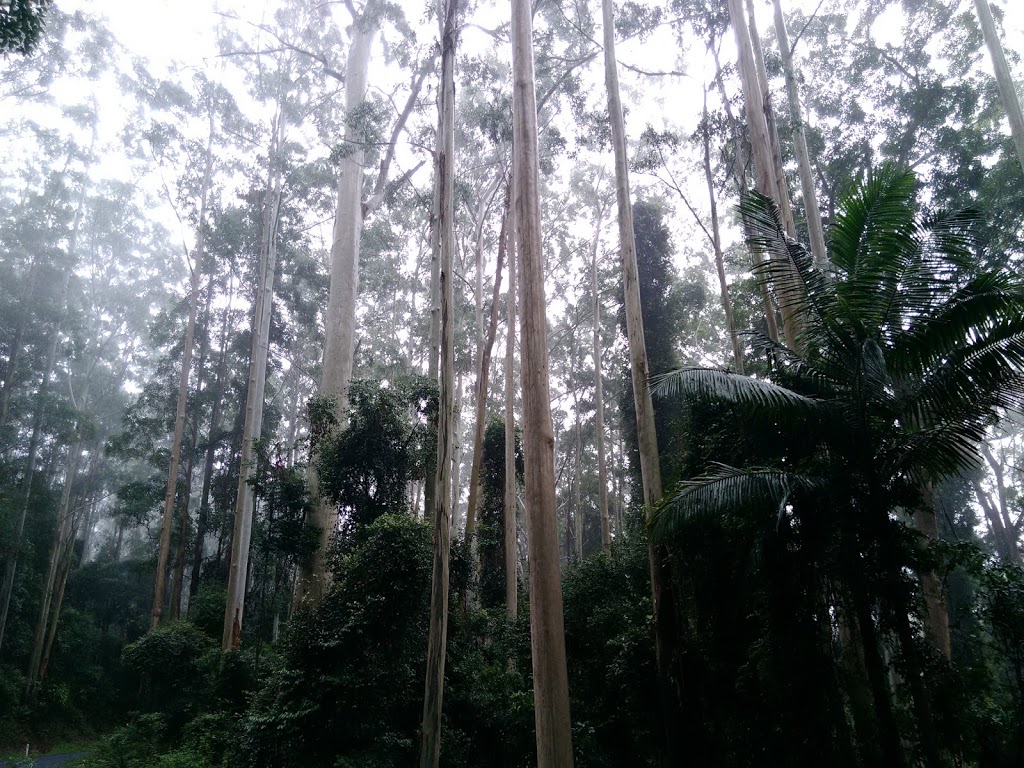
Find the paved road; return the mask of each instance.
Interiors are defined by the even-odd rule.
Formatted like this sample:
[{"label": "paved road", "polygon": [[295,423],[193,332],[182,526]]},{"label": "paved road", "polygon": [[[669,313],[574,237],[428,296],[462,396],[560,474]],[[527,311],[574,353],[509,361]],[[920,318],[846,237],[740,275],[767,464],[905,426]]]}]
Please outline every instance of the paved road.
[{"label": "paved road", "polygon": [[59,754],[40,756],[34,759],[24,759],[12,761],[8,760],[4,761],[0,761],[0,768],[59,768],[69,762],[77,758],[83,757],[86,753],[66,753]]}]

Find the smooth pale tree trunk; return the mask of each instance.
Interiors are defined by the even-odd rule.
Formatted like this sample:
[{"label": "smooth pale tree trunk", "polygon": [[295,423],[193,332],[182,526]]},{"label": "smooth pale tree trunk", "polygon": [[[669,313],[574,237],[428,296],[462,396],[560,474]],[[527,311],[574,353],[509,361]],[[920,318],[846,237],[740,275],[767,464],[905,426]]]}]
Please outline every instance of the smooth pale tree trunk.
[{"label": "smooth pale tree trunk", "polygon": [[514,204],[522,300],[520,324],[526,509],[528,518],[529,576],[532,665],[534,683],[537,768],[572,768],[573,758],[558,543],[552,421],[550,405],[539,177],[537,112],[532,37],[531,3],[527,0],[512,0],[511,33],[513,69],[513,148]]},{"label": "smooth pale tree trunk", "polygon": [[477,509],[481,493],[480,482],[484,436],[486,423],[486,405],[489,382],[490,365],[498,324],[500,289],[506,249],[506,233],[508,218],[507,212],[503,217],[499,238],[496,270],[492,294],[492,301],[487,334],[481,349],[477,382],[474,434],[468,505],[466,517],[465,540],[472,543],[476,530]]},{"label": "smooth pale tree trunk", "polygon": [[826,268],[828,258],[823,227],[807,142],[803,112],[790,43],[780,0],[773,0],[775,26],[783,67],[792,126],[792,133],[799,174],[811,249],[816,266],[820,269]]},{"label": "smooth pale tree trunk", "polygon": [[[347,124],[344,139],[349,151],[341,160],[331,256],[329,297],[325,325],[325,338],[319,396],[334,400],[334,412],[339,426],[343,423],[348,402],[347,391],[353,370],[355,346],[355,318],[358,289],[359,253],[363,222],[362,191],[365,138],[355,125]],[[326,554],[337,525],[335,506],[320,496],[318,475],[311,460],[307,473],[307,488],[314,503],[306,524],[317,530],[318,544],[309,562],[299,568],[295,599],[297,605],[307,598],[313,604],[319,603],[331,576],[326,569]],[[370,0],[352,27],[352,38],[346,64],[345,99],[346,114],[356,114],[365,101],[371,52],[379,25],[366,22],[366,17],[375,12],[378,4]]]},{"label": "smooth pale tree trunk", "polygon": [[236,498],[234,524],[222,641],[222,650],[236,650],[240,643],[248,575],[248,567],[255,497],[250,481],[255,474],[256,452],[254,443],[261,438],[264,403],[264,395],[269,349],[269,335],[273,306],[273,295],[277,248],[277,225],[282,188],[280,155],[285,133],[285,117],[279,111],[274,128],[262,222],[261,253],[261,269],[254,320],[240,470]]},{"label": "smooth pale tree trunk", "polygon": [[204,256],[205,240],[205,224],[207,201],[212,178],[214,133],[213,112],[211,107],[209,118],[210,122],[201,195],[196,245],[194,249],[195,259],[192,265],[189,313],[185,332],[178,389],[175,423],[170,453],[170,463],[164,500],[159,551],[157,563],[151,614],[151,630],[159,627],[162,619],[165,595],[167,569],[170,551],[171,536],[186,412],[188,388],[199,299],[199,288]]},{"label": "smooth pale tree trunk", "polygon": [[450,540],[451,534],[451,471],[454,437],[454,278],[455,235],[454,231],[455,91],[454,67],[458,38],[460,0],[438,0],[439,24],[441,36],[441,111],[437,169],[440,180],[440,202],[438,226],[440,238],[440,370],[439,405],[433,517],[433,556],[430,613],[419,763],[420,768],[435,768],[439,765],[448,613]]},{"label": "smooth pale tree trunk", "polygon": [[591,265],[593,312],[593,349],[595,405],[595,427],[598,461],[599,508],[602,548],[607,550],[610,545],[611,539],[609,516],[607,463],[605,440],[602,359],[603,355],[601,337],[601,305],[598,275],[598,256],[600,241],[600,235],[604,211],[603,207],[599,207],[595,219],[595,230],[591,245]]},{"label": "smooth pale tree trunk", "polygon": [[460,518],[461,484],[461,468],[463,456],[463,436],[462,411],[464,398],[463,393],[463,378],[461,370],[457,376],[455,388],[454,406],[454,418],[453,433],[454,437],[451,499],[452,521],[452,529],[453,533],[458,531],[461,523]]},{"label": "smooth pale tree trunk", "polygon": [[516,288],[518,277],[516,269],[515,222],[514,213],[510,211],[506,235],[508,260],[509,285],[506,297],[507,306],[505,363],[504,367],[505,405],[504,463],[505,479],[503,503],[504,539],[505,544],[506,614],[511,621],[517,619],[518,595],[518,566],[517,485],[515,451],[515,424],[514,411],[515,391],[514,360],[516,332]]},{"label": "smooth pale tree trunk", "polygon": [[1016,89],[995,25],[988,0],[974,0],[982,33],[992,61],[998,88],[1010,125],[1011,133],[1022,170],[1024,170],[1024,116]]},{"label": "smooth pale tree trunk", "polygon": [[[712,45],[708,47],[715,63],[715,81],[722,98],[723,105],[733,136],[733,177],[741,200],[749,192],[746,180],[743,145],[741,139],[739,123],[731,108],[731,103],[726,90],[717,48]],[[774,343],[779,343],[780,339],[773,302],[767,285],[761,282],[759,288],[765,315],[768,336]],[[749,240],[751,233],[745,221],[743,225],[745,237]],[[751,253],[752,261],[756,264],[759,258],[756,254]]]},{"label": "smooth pale tree trunk", "polygon": [[582,433],[579,396],[577,368],[579,360],[579,347],[577,335],[579,326],[577,314],[577,324],[573,330],[571,349],[572,361],[571,366],[572,376],[571,376],[574,406],[574,441],[573,472],[573,551],[577,561],[583,560],[583,552],[584,517],[583,513],[581,484],[582,476]]},{"label": "smooth pale tree trunk", "polygon": [[745,0],[749,21],[749,33],[755,65],[771,147],[772,161],[775,169],[776,197],[787,234],[795,238],[796,232],[788,186],[786,179],[777,124],[772,103],[771,94],[759,32],[757,26],[753,0]]},{"label": "smooth pale tree trunk", "polygon": [[60,295],[60,314],[50,330],[46,360],[39,389],[36,396],[36,407],[26,463],[26,467],[17,520],[4,571],[4,578],[0,593],[0,650],[2,650],[7,621],[27,515],[31,499],[32,485],[41,437],[42,423],[46,406],[46,396],[56,362],[61,329],[67,316],[70,281],[76,259],[77,243],[81,227],[87,190],[87,183],[80,192],[68,248],[68,262],[62,276]]},{"label": "smooth pale tree trunk", "polygon": [[[440,337],[441,332],[440,295],[439,291],[440,277],[440,229],[441,183],[439,156],[435,153],[435,169],[431,215],[430,246],[430,281],[428,289],[428,299],[430,311],[430,325],[428,345],[428,379],[432,382],[437,382],[439,377]],[[429,457],[424,484],[424,520],[432,520],[436,477],[435,457]],[[439,101],[438,132],[439,137],[441,132],[441,105]]]},{"label": "smooth pale tree trunk", "polygon": [[[728,7],[738,48],[738,61],[747,113],[751,147],[754,163],[757,189],[760,193],[773,199],[781,206],[775,163],[772,154],[772,144],[751,39],[740,0],[728,0]],[[801,333],[800,320],[790,300],[781,299],[779,303],[786,343],[795,349]],[[797,279],[791,270],[785,282],[792,284],[787,286],[779,286],[784,290],[793,290]]]},{"label": "smooth pale tree trunk", "polygon": [[[649,519],[663,494],[653,408],[649,384],[649,373],[642,316],[636,250],[629,185],[626,139],[618,81],[612,0],[602,0],[605,56],[605,69],[615,166],[616,192],[624,293],[624,303],[637,428],[640,466],[646,514]],[[656,658],[662,702],[662,714],[666,727],[664,764],[676,765],[675,740],[672,730],[677,727],[680,692],[674,669],[677,640],[677,633],[671,569],[666,548],[650,540],[649,545],[649,560],[651,576]]]},{"label": "smooth pale tree trunk", "polygon": [[711,150],[709,118],[707,106],[707,90],[704,94],[702,138],[705,178],[708,190],[712,231],[712,244],[714,252],[717,277],[719,282],[721,298],[733,354],[734,367],[737,373],[744,374],[743,354],[736,328],[732,302],[725,273],[724,256],[721,245],[720,227],[711,161]]}]

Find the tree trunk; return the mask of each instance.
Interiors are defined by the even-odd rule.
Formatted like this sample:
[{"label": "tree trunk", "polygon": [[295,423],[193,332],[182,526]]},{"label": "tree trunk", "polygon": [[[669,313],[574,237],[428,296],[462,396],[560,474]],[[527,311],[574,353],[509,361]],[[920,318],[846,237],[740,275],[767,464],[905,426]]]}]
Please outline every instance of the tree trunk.
[{"label": "tree trunk", "polygon": [[[723,105],[733,136],[734,153],[733,176],[741,200],[748,192],[739,123],[732,111],[722,75],[722,68],[717,49],[712,44],[709,48],[715,62],[715,80],[722,98]],[[768,286],[763,282],[758,283],[764,310],[768,336],[775,344],[779,343],[780,339],[774,307]],[[743,226],[745,236],[749,242],[751,233],[745,221]],[[759,256],[751,252],[752,263],[756,266],[759,260]]]},{"label": "tree trunk", "polygon": [[1010,125],[1011,133],[1020,164],[1024,170],[1024,116],[1014,83],[995,26],[988,0],[974,0],[984,40],[991,56],[997,84]]},{"label": "tree trunk", "polygon": [[736,328],[732,302],[727,282],[724,263],[724,257],[721,245],[718,211],[711,162],[709,116],[707,106],[707,90],[704,91],[702,140],[703,144],[705,177],[709,195],[712,230],[712,241],[715,257],[716,270],[719,282],[721,298],[732,349],[735,369],[737,373],[744,374],[743,354]]},{"label": "tree trunk", "polygon": [[451,507],[452,529],[453,533],[457,532],[461,524],[460,515],[461,485],[461,474],[463,455],[463,435],[462,412],[464,399],[463,388],[463,378],[461,370],[457,376],[455,387],[453,436],[454,441],[453,450],[453,463],[451,488]]},{"label": "tree trunk", "polygon": [[572,386],[574,405],[574,440],[573,495],[573,529],[574,536],[573,549],[576,560],[580,561],[583,557],[583,544],[584,526],[581,483],[582,477],[582,435],[577,368],[579,357],[579,347],[577,335],[579,325],[578,321],[572,332],[571,354]]},{"label": "tree trunk", "polygon": [[265,387],[269,348],[269,335],[273,306],[273,295],[277,248],[277,227],[282,188],[281,149],[285,133],[285,121],[283,110],[279,109],[273,128],[266,191],[263,208],[261,247],[261,267],[253,325],[253,334],[239,479],[236,496],[234,526],[222,641],[222,650],[236,650],[240,643],[248,574],[248,566],[255,496],[250,480],[254,476],[257,457],[254,443],[261,438]]},{"label": "tree trunk", "polygon": [[[760,193],[773,199],[782,207],[779,197],[779,186],[776,176],[776,169],[772,154],[772,143],[750,37],[740,0],[728,0],[728,6],[738,49],[738,61],[747,112],[750,139],[756,175],[756,186]],[[787,291],[795,291],[797,279],[790,266],[789,273],[784,281],[790,285],[777,286],[780,290],[779,307],[783,321],[783,331],[786,342],[792,349],[798,349],[797,344],[801,333],[800,322],[791,300],[786,295]]]},{"label": "tree trunk", "polygon": [[[641,308],[636,251],[629,186],[627,151],[623,114],[619,94],[615,48],[612,0],[602,0],[606,79],[615,163],[616,192],[623,277],[625,311],[636,419],[640,466],[646,514],[649,520],[655,505],[662,497],[662,485]],[[662,761],[667,765],[677,764],[674,730],[678,727],[679,687],[674,671],[676,648],[676,624],[671,571],[666,548],[650,540],[649,547],[656,657],[665,729],[665,753]]]},{"label": "tree trunk", "polygon": [[81,454],[81,440],[80,437],[68,451],[63,491],[58,508],[58,517],[50,550],[49,563],[34,636],[34,641],[26,677],[25,698],[33,698],[38,680],[50,610],[57,584],[57,578],[62,555],[63,543],[70,534],[72,523],[70,505],[71,493]]},{"label": "tree trunk", "polygon": [[451,467],[453,454],[454,388],[454,259],[455,243],[454,230],[455,90],[454,69],[458,36],[459,0],[438,0],[439,23],[441,38],[441,118],[438,139],[439,206],[440,264],[440,383],[433,519],[433,557],[430,614],[419,764],[421,768],[436,768],[439,764],[448,613],[450,540],[451,534]]},{"label": "tree trunk", "polygon": [[486,421],[486,404],[488,392],[490,363],[498,324],[500,289],[506,246],[506,233],[508,217],[506,209],[500,231],[496,270],[492,294],[492,302],[487,335],[481,348],[477,383],[474,436],[470,482],[466,519],[465,540],[471,544],[475,534],[477,508],[480,495],[480,477],[484,436]]},{"label": "tree trunk", "polygon": [[162,517],[160,544],[156,570],[151,618],[151,630],[158,627],[162,619],[167,566],[170,552],[170,545],[178,478],[194,337],[199,298],[199,287],[204,255],[206,206],[212,178],[214,130],[214,114],[211,106],[209,116],[209,130],[201,195],[194,264],[192,266],[189,314],[186,327],[181,363],[174,429],[170,454],[170,461]]},{"label": "tree trunk", "polygon": [[601,303],[598,276],[598,255],[601,229],[604,211],[603,207],[599,207],[596,218],[594,235],[591,246],[591,265],[593,312],[593,345],[595,408],[595,433],[597,445],[598,462],[599,508],[602,548],[606,550],[610,547],[611,537],[609,517],[607,465],[605,445],[604,411],[601,328]]},{"label": "tree trunk", "polygon": [[200,499],[200,505],[197,521],[196,541],[194,546],[189,593],[191,599],[198,595],[203,559],[203,552],[209,517],[209,504],[216,449],[221,436],[221,415],[223,406],[224,390],[227,373],[227,342],[233,289],[229,280],[228,304],[224,311],[224,321],[221,334],[220,355],[208,437]]},{"label": "tree trunk", "polygon": [[[948,659],[951,657],[951,642],[949,617],[945,599],[942,581],[933,570],[924,570],[919,575],[926,608],[925,617],[929,637],[941,654]],[[923,489],[923,505],[914,515],[915,526],[929,544],[939,541],[933,488],[929,482]]]},{"label": "tree trunk", "polygon": [[771,147],[771,156],[775,171],[776,196],[774,196],[779,206],[785,228],[788,235],[795,238],[796,234],[795,224],[782,156],[777,124],[774,112],[761,42],[757,26],[753,0],[745,0],[749,21],[749,33],[755,65]]},{"label": "tree trunk", "polygon": [[[334,399],[334,411],[339,425],[343,422],[347,408],[347,391],[353,370],[355,346],[355,317],[358,288],[359,252],[363,222],[362,190],[365,138],[356,126],[348,124],[345,130],[345,143],[349,151],[340,162],[338,194],[331,253],[330,286],[325,328],[325,338],[321,378],[318,390],[319,397]],[[330,502],[320,497],[318,475],[311,460],[307,473],[307,488],[314,503],[306,524],[317,530],[318,544],[310,562],[300,567],[295,597],[297,605],[307,598],[314,604],[319,602],[330,578],[325,561],[331,538],[336,528],[336,510]],[[365,17],[375,11],[377,3],[370,0],[364,7],[361,17],[354,20],[352,38],[346,64],[345,99],[346,114],[356,114],[365,102],[371,50],[379,25],[362,23]]]},{"label": "tree trunk", "polygon": [[533,55],[531,4],[526,0],[512,0],[511,33],[513,60],[513,138],[515,193],[515,215],[522,294],[521,333],[521,380],[523,404],[523,441],[529,549],[532,665],[534,682],[537,768],[572,768],[573,759],[558,544],[552,422],[550,408],[539,176],[537,112]]},{"label": "tree trunk", "polygon": [[47,630],[45,643],[39,669],[38,679],[41,683],[45,678],[48,665],[58,628],[64,595],[74,553],[74,545],[83,516],[87,517],[88,499],[93,481],[103,450],[103,444],[101,440],[94,446],[87,475],[79,494],[79,504],[70,511],[71,524],[66,538],[61,542],[55,595],[53,599],[52,616]]},{"label": "tree trunk", "polygon": [[810,245],[816,266],[820,269],[826,268],[828,259],[823,227],[807,143],[803,113],[790,43],[781,5],[781,0],[773,0],[775,25],[783,66],[791,118],[793,139],[807,221]]},{"label": "tree trunk", "polygon": [[506,612],[509,619],[514,621],[517,617],[518,597],[518,563],[517,486],[515,446],[515,422],[514,413],[515,391],[514,362],[516,331],[516,286],[518,278],[516,271],[515,219],[514,212],[510,211],[506,235],[506,244],[508,259],[509,286],[507,292],[506,344],[504,369],[505,405],[504,463],[505,479],[503,503],[504,538],[505,547],[504,556],[506,584]]}]

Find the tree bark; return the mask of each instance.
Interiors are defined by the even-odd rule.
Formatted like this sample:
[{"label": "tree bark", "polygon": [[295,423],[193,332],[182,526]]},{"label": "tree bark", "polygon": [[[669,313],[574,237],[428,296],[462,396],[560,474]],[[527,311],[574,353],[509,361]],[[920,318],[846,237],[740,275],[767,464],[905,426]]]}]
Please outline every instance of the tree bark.
[{"label": "tree bark", "polygon": [[523,440],[530,576],[531,638],[538,768],[572,768],[573,759],[558,545],[552,421],[550,409],[539,177],[537,113],[532,38],[531,3],[527,0],[512,0],[511,36],[513,59],[513,138],[515,193],[515,218],[523,304],[521,316],[521,378],[523,405]]},{"label": "tree bark", "polygon": [[207,201],[212,178],[214,131],[214,113],[211,105],[209,116],[209,130],[201,195],[194,262],[192,266],[189,315],[186,326],[181,363],[174,430],[172,439],[169,468],[163,508],[160,543],[156,571],[151,617],[151,630],[159,627],[163,614],[164,596],[178,478],[194,337],[199,298],[199,287],[205,249],[205,224]]},{"label": "tree bark", "polygon": [[803,112],[788,34],[780,0],[773,0],[775,25],[783,66],[792,125],[792,132],[801,185],[811,249],[815,264],[820,269],[827,267],[828,257],[823,227],[807,142]]},{"label": "tree bark", "polygon": [[[716,48],[710,44],[709,49],[715,61],[715,80],[722,98],[723,105],[733,136],[734,153],[733,164],[733,176],[738,194],[742,199],[749,191],[745,175],[742,146],[739,123],[731,108],[722,73],[722,68]],[[763,305],[768,336],[775,344],[779,343],[780,339],[774,307],[768,286],[763,282],[759,282],[759,290]],[[751,234],[746,222],[743,222],[744,235],[748,240]],[[758,264],[758,256],[751,252],[752,264]]]},{"label": "tree bark", "polygon": [[[740,0],[728,0],[728,7],[738,48],[738,61],[747,112],[750,140],[755,168],[757,189],[762,194],[773,199],[782,208],[775,164],[772,153],[772,142],[750,36]],[[783,322],[783,331],[786,342],[792,349],[797,349],[802,330],[799,317],[785,292],[795,290],[797,279],[790,264],[784,282],[790,285],[781,285],[783,295],[779,300],[779,307]]]},{"label": "tree bark", "polygon": [[262,224],[260,274],[254,320],[240,470],[236,497],[234,526],[222,641],[223,651],[236,650],[240,643],[248,574],[249,550],[256,493],[249,482],[254,475],[257,456],[254,443],[261,438],[267,364],[269,352],[269,335],[273,306],[273,296],[277,246],[277,225],[282,188],[281,151],[285,133],[285,116],[280,108],[273,129]]},{"label": "tree bark", "polygon": [[[355,125],[347,124],[344,139],[348,151],[340,163],[338,194],[331,253],[330,283],[321,378],[318,390],[319,396],[334,399],[334,411],[339,425],[343,423],[347,406],[347,392],[353,369],[355,346],[355,317],[358,288],[359,252],[363,222],[362,189],[365,138]],[[300,565],[295,594],[296,606],[308,597],[312,605],[319,602],[329,581],[325,560],[331,538],[336,528],[336,510],[330,502],[320,497],[318,476],[312,460],[307,471],[307,487],[314,504],[306,523],[317,531],[318,545],[309,563]],[[354,19],[352,38],[346,64],[345,98],[346,114],[356,114],[365,102],[371,51],[379,25],[366,21],[378,9],[375,0],[369,0],[358,18]]]},{"label": "tree bark", "polygon": [[504,538],[505,549],[504,554],[506,585],[506,614],[512,622],[517,618],[518,596],[518,574],[517,478],[516,474],[514,406],[515,396],[514,358],[516,333],[516,286],[518,278],[516,271],[515,219],[514,212],[510,210],[506,236],[508,260],[509,286],[507,292],[506,344],[504,374],[505,398],[505,431],[504,438],[505,458],[504,463],[505,479],[503,503]]},{"label": "tree bark", "polygon": [[438,0],[439,21],[441,38],[441,129],[438,136],[439,210],[440,258],[440,383],[433,519],[433,558],[430,614],[419,764],[421,768],[437,768],[439,764],[448,612],[450,540],[451,534],[451,467],[453,455],[454,387],[454,228],[455,56],[458,40],[460,0]]},{"label": "tree bark", "polygon": [[471,543],[475,535],[477,510],[480,494],[480,477],[484,436],[486,423],[486,404],[488,393],[490,365],[498,324],[500,289],[506,249],[506,233],[508,217],[507,210],[503,217],[500,231],[495,278],[492,293],[492,302],[487,335],[481,347],[475,402],[475,423],[468,503],[466,517],[465,540]]},{"label": "tree bark", "polygon": [[[645,344],[629,183],[626,138],[618,81],[612,0],[602,0],[605,56],[605,70],[615,163],[616,191],[623,277],[625,311],[636,419],[640,466],[646,514],[649,521],[656,503],[662,498],[662,484],[653,408],[649,384],[650,375]],[[676,739],[674,733],[679,721],[680,688],[675,671],[677,647],[675,611],[672,576],[667,549],[650,539],[649,548],[656,658],[665,730],[665,751],[662,758],[665,765],[677,765]]]},{"label": "tree bark", "polygon": [[601,337],[601,305],[598,275],[598,256],[601,227],[603,223],[604,207],[599,205],[596,217],[594,235],[591,245],[591,267],[593,310],[593,345],[595,408],[595,426],[598,460],[599,506],[602,548],[606,550],[610,547],[611,537],[609,517],[607,465],[605,442],[603,381],[602,362],[603,355]]},{"label": "tree bark", "polygon": [[1024,116],[1016,89],[994,22],[988,0],[974,0],[982,33],[992,61],[998,88],[1009,121],[1012,137],[1021,166],[1024,171]]}]

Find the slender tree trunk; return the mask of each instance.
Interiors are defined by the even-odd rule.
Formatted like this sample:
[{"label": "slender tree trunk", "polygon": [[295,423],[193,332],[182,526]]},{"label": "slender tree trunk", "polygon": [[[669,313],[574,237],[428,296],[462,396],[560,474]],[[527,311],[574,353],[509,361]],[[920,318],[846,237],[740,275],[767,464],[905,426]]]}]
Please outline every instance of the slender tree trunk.
[{"label": "slender tree trunk", "polygon": [[531,3],[526,0],[512,0],[511,34],[513,58],[513,139],[515,191],[515,217],[523,304],[521,316],[521,378],[523,405],[523,439],[530,578],[532,670],[534,679],[537,768],[572,768],[573,759],[558,544],[552,422],[550,406],[539,180],[537,112],[532,39]]},{"label": "slender tree trunk", "polygon": [[788,235],[795,238],[796,232],[789,191],[784,168],[778,131],[765,64],[763,50],[756,22],[753,0],[745,0],[749,21],[749,34],[751,41],[753,55],[771,147],[771,156],[775,171],[774,175],[776,187],[775,198],[779,206],[785,228]]},{"label": "slender tree trunk", "polygon": [[[434,165],[434,180],[431,215],[430,246],[430,281],[428,289],[428,297],[430,312],[430,324],[428,346],[428,378],[432,383],[439,380],[439,366],[441,335],[440,281],[441,247],[441,236],[440,227],[442,180],[439,154],[435,152]],[[435,457],[429,457],[424,483],[424,520],[433,520],[436,474]],[[438,100],[438,143],[442,132],[442,103]]]},{"label": "slender tree trunk", "polygon": [[735,369],[738,374],[744,374],[744,363],[742,349],[737,332],[732,302],[727,282],[720,236],[720,228],[711,162],[710,131],[707,103],[707,90],[704,91],[702,140],[704,153],[704,170],[709,196],[712,230],[712,241],[715,257],[716,270],[719,282],[721,298],[732,349]]},{"label": "slender tree trunk", "polygon": [[603,207],[599,207],[596,218],[594,235],[591,246],[591,265],[593,312],[593,345],[595,408],[595,426],[598,460],[599,506],[602,548],[608,550],[611,540],[609,514],[607,466],[605,443],[603,381],[602,364],[603,355],[601,337],[601,303],[598,276],[598,255],[601,229],[604,211]]},{"label": "slender tree trunk", "polygon": [[228,304],[224,311],[224,320],[221,334],[220,355],[204,465],[199,512],[197,518],[196,540],[193,552],[189,594],[192,599],[198,594],[203,560],[203,553],[208,524],[210,507],[209,503],[216,450],[221,437],[221,418],[227,369],[227,337],[233,295],[229,286]]},{"label": "slender tree trunk", "polygon": [[87,516],[86,511],[88,507],[87,500],[103,450],[102,441],[94,445],[87,475],[79,494],[79,504],[70,511],[71,524],[67,536],[60,544],[59,564],[56,582],[56,591],[53,600],[52,617],[49,621],[42,657],[40,663],[38,679],[41,683],[45,678],[49,661],[59,625],[60,616],[68,577],[74,553],[74,545],[82,518]]},{"label": "slender tree trunk", "polygon": [[25,697],[30,700],[34,695],[36,685],[39,679],[39,673],[44,647],[46,630],[53,598],[56,590],[58,573],[63,549],[62,544],[70,534],[72,522],[70,504],[72,488],[77,471],[82,450],[80,437],[68,451],[63,490],[58,509],[58,517],[50,550],[49,563],[34,637],[34,641],[26,677]]},{"label": "slender tree trunk", "polygon": [[508,217],[507,212],[503,217],[499,239],[496,270],[492,295],[492,302],[487,335],[481,347],[477,384],[474,435],[469,494],[466,519],[465,540],[471,543],[475,535],[477,509],[480,495],[480,476],[482,461],[483,444],[486,421],[486,404],[488,392],[490,363],[498,324],[500,289],[506,246],[506,232]]},{"label": "slender tree trunk", "polygon": [[[745,164],[743,160],[743,147],[739,122],[732,110],[722,75],[722,68],[716,48],[712,44],[709,48],[715,62],[715,80],[722,98],[723,104],[733,137],[734,153],[733,175],[738,193],[741,199],[747,195],[749,191],[745,174]],[[780,339],[774,307],[768,286],[764,282],[760,282],[759,287],[765,315],[768,337],[777,344]],[[744,220],[743,224],[744,234],[748,241],[751,235],[749,227]],[[752,252],[752,263],[756,266],[759,260],[758,256]]]},{"label": "slender tree trunk", "polygon": [[[656,504],[663,496],[653,408],[649,384],[649,372],[644,336],[636,252],[629,185],[627,151],[623,114],[619,95],[612,0],[602,0],[605,56],[605,70],[615,163],[616,191],[623,277],[625,311],[635,408],[640,465],[646,513],[649,519]],[[652,540],[649,544],[649,559],[651,575],[656,657],[666,733],[664,761],[665,765],[675,765],[677,761],[673,730],[677,728],[680,693],[674,669],[677,643],[677,633],[671,569],[666,548]]]},{"label": "slender tree trunk", "polygon": [[[740,0],[728,0],[728,6],[738,48],[739,67],[747,111],[748,125],[756,175],[757,188],[760,193],[773,199],[782,207],[779,197],[779,185],[776,175],[776,168],[772,153],[772,143],[750,37]],[[801,333],[800,322],[791,300],[785,296],[786,290],[795,290],[797,277],[791,274],[785,281],[791,285],[781,286],[783,295],[778,302],[783,321],[783,330],[787,344],[795,350]]]},{"label": "slender tree trunk", "polygon": [[1013,79],[995,26],[988,0],[974,0],[983,36],[991,58],[1001,99],[1008,117],[1012,136],[1020,164],[1024,170],[1024,116]]},{"label": "slender tree trunk", "polygon": [[464,438],[463,434],[462,413],[464,399],[462,371],[457,376],[455,389],[454,406],[454,418],[453,433],[454,437],[451,502],[452,518],[452,529],[453,533],[457,532],[462,522],[460,518],[461,483],[461,474],[463,454],[463,444]]},{"label": "slender tree trunk", "polygon": [[803,113],[793,58],[780,0],[773,0],[775,28],[784,70],[786,86],[791,118],[793,139],[807,221],[810,245],[816,266],[820,269],[825,268],[828,260],[827,249],[807,142]]},{"label": "slender tree trunk", "polygon": [[212,180],[214,131],[214,113],[211,105],[209,116],[209,132],[206,153],[203,183],[201,194],[196,246],[194,250],[195,258],[192,266],[189,314],[186,327],[181,363],[175,423],[170,454],[170,462],[162,516],[160,543],[156,571],[151,618],[151,630],[159,627],[162,618],[165,593],[167,565],[169,560],[171,537],[187,402],[188,387],[199,298],[199,288],[204,256],[207,199]]},{"label": "slender tree trunk", "polygon": [[[348,403],[347,392],[353,370],[355,347],[356,302],[358,293],[359,253],[363,222],[362,191],[365,135],[351,123],[345,128],[345,143],[349,151],[341,161],[331,257],[330,284],[325,330],[325,339],[319,396],[333,399],[335,416],[339,425],[343,423]],[[316,500],[306,524],[317,530],[318,545],[309,563],[300,567],[295,599],[298,604],[307,598],[314,604],[319,602],[329,580],[325,559],[331,538],[336,528],[336,509],[330,502],[320,497],[318,476],[312,460],[307,471],[307,487],[311,498]],[[371,52],[379,25],[365,22],[376,10],[378,3],[368,0],[359,19],[354,20],[352,38],[346,64],[345,98],[346,114],[356,114],[365,101]]]},{"label": "slender tree trunk", "polygon": [[572,358],[572,385],[574,405],[573,515],[574,538],[573,549],[576,560],[581,561],[583,557],[584,518],[583,514],[581,481],[582,477],[582,434],[578,383],[577,366],[579,359],[579,347],[577,335],[579,325],[577,315],[577,326],[573,329],[571,350]]},{"label": "slender tree trunk", "polygon": [[516,331],[516,286],[518,278],[516,271],[515,221],[514,212],[510,210],[506,236],[508,260],[509,285],[506,297],[507,306],[505,363],[504,368],[505,408],[504,461],[505,479],[503,504],[506,592],[506,614],[511,621],[517,619],[518,595],[517,563],[518,559],[517,488],[515,446],[515,422],[514,413],[515,391],[514,362]]},{"label": "slender tree trunk", "polygon": [[430,614],[419,764],[421,768],[435,768],[439,765],[447,633],[451,520],[451,467],[453,454],[454,388],[454,263],[455,239],[454,233],[455,89],[454,69],[458,37],[460,6],[459,0],[438,0],[439,23],[441,38],[441,129],[438,136],[438,170],[440,182],[439,230],[441,259],[439,276],[441,321],[440,348],[440,384],[433,528],[433,559]]},{"label": "slender tree trunk", "polygon": [[261,438],[264,403],[264,392],[269,351],[269,335],[273,306],[273,295],[277,248],[277,225],[282,188],[281,149],[285,133],[285,117],[279,108],[273,131],[263,215],[261,246],[261,269],[253,327],[253,333],[239,481],[236,496],[235,515],[226,605],[222,638],[222,650],[236,650],[240,642],[248,575],[249,553],[255,497],[250,481],[254,475],[257,456],[254,444]]}]

